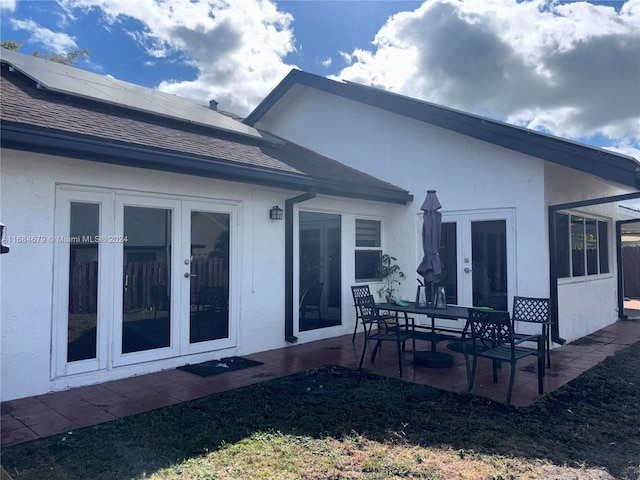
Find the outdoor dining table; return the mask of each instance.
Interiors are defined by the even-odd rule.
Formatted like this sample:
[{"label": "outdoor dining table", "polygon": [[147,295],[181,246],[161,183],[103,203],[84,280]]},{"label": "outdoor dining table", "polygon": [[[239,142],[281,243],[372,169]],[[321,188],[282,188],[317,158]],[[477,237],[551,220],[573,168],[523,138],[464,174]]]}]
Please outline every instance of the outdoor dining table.
[{"label": "outdoor dining table", "polygon": [[[436,319],[452,320],[456,321],[460,319],[469,319],[468,307],[456,305],[447,305],[446,309],[427,308],[417,306],[415,302],[407,302],[407,305],[400,305],[396,303],[376,303],[378,310],[394,312],[398,318],[399,314],[403,314],[405,322],[405,328],[410,331],[414,340],[422,340],[431,341],[431,352],[417,352],[413,362],[420,359],[419,363],[424,366],[450,366],[452,359],[451,355],[436,351],[436,345],[438,341],[449,340],[460,340],[463,332],[459,328],[436,326]],[[431,321],[430,325],[417,325],[409,322],[410,314],[416,314],[428,316]]]}]

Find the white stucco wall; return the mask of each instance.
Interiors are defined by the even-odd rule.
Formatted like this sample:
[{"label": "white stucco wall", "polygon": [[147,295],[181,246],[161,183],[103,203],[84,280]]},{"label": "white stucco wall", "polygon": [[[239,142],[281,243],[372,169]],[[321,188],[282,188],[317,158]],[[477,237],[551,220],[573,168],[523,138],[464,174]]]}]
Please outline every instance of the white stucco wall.
[{"label": "white stucco wall", "polygon": [[[294,331],[300,343],[353,332],[354,313],[349,286],[354,283],[355,218],[376,218],[383,222],[383,250],[397,257],[407,277],[401,287],[401,296],[411,299],[415,293],[415,261],[422,255],[418,232],[420,206],[428,189],[437,189],[444,217],[478,212],[509,211],[513,215],[514,287],[508,295],[549,296],[548,266],[547,205],[622,193],[621,189],[577,172],[438,128],[318,92],[306,91],[273,122],[258,126],[410,191],[415,197],[413,204],[402,206],[321,196],[297,205],[298,209],[342,215],[342,326],[304,332]],[[7,236],[32,235],[48,237],[55,234],[56,184],[94,187],[133,193],[155,194],[159,197],[230,202],[237,206],[237,282],[236,297],[237,341],[233,348],[119,367],[106,366],[103,370],[59,377],[51,365],[56,345],[52,340],[56,319],[53,313],[54,244],[11,243],[11,253],[0,257],[1,380],[2,401],[144,373],[229,355],[239,355],[287,346],[284,336],[284,223],[269,220],[268,209],[299,193],[202,178],[3,150],[0,186],[0,219],[7,227]],[[571,341],[617,320],[613,221],[610,227],[611,273],[594,278],[560,281],[560,335]],[[614,205],[588,208],[580,211],[609,221],[616,216]]]},{"label": "white stucco wall", "polygon": [[[566,278],[558,280],[558,316],[560,337],[570,342],[580,338],[616,321],[619,317],[618,307],[617,268],[615,252],[615,222],[618,212],[617,203],[605,204],[568,210],[564,213],[571,213],[609,222],[609,259],[610,273],[578,278]],[[545,168],[546,187],[545,206],[575,202],[587,199],[598,198],[628,193],[629,190],[600,181],[592,176],[558,165],[547,164]]]},{"label": "white stucco wall", "polygon": [[[508,208],[513,209],[515,216],[515,288],[509,292],[510,299],[515,295],[549,297],[549,270],[547,206],[555,204],[613,195],[627,192],[595,177],[496,146],[317,90],[295,87],[295,101],[286,101],[264,117],[257,127],[269,131],[406,189],[415,196],[414,204],[404,217],[395,219],[392,228],[386,230],[387,248],[400,258],[404,272],[413,272],[420,247],[416,242],[415,223],[408,218],[418,212],[427,189],[435,189],[443,206],[442,210],[445,220],[448,214]],[[614,226],[617,213],[613,203],[583,210],[610,222],[611,273],[594,278],[561,281],[559,293],[560,336],[570,341],[617,321],[617,312]]]},{"label": "white stucco wall", "polygon": [[[203,200],[215,199],[237,205],[237,265],[232,273],[237,274],[236,316],[237,326],[237,345],[230,349],[117,367],[109,363],[103,370],[59,377],[51,365],[57,346],[53,339],[56,319],[53,310],[54,268],[69,268],[54,266],[54,243],[47,241],[40,243],[10,243],[11,253],[0,256],[2,302],[0,306],[1,336],[0,372],[2,381],[2,401],[146,373],[230,355],[240,355],[287,346],[284,337],[284,221],[270,221],[268,213],[272,205],[284,206],[284,201],[300,193],[208,179],[7,150],[2,150],[1,205],[0,219],[7,227],[7,235],[49,237],[55,234],[56,185],[90,186],[128,193],[157,194],[158,197]],[[342,326],[296,334],[301,342],[350,333],[355,319],[349,287],[354,281],[353,261],[354,225],[355,216],[374,216],[380,219],[406,207],[351,200],[320,197],[297,206],[310,210],[340,213],[342,217],[342,291]]]},{"label": "white stucco wall", "polygon": [[544,204],[544,174],[543,161],[401,116],[315,90],[306,89],[288,107],[257,126],[408,190],[414,195],[414,202],[402,218],[396,218],[385,231],[388,250],[399,257],[404,271],[410,274],[407,295],[415,295],[415,257],[421,255],[421,246],[417,244],[415,215],[419,210],[428,189],[435,189],[442,206],[443,216],[465,212],[489,211],[495,209],[512,209],[515,213],[517,271],[516,290],[509,295],[548,296],[547,253],[539,246],[547,244]]}]

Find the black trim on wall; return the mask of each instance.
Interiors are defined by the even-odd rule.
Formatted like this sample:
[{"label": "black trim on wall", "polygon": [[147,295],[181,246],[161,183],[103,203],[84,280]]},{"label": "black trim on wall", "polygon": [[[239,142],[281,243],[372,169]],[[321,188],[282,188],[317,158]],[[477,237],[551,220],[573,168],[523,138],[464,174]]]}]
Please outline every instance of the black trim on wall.
[{"label": "black trim on wall", "polygon": [[296,343],[298,339],[294,334],[294,209],[294,205],[316,197],[316,190],[312,190],[303,194],[286,200],[285,203],[285,302],[285,329],[284,333],[285,341],[292,343]]},{"label": "black trim on wall", "polygon": [[[549,283],[551,318],[551,333],[553,342],[562,345],[567,341],[559,336],[558,299],[558,277],[557,270],[555,266],[556,242],[555,215],[558,211],[609,203],[616,203],[640,198],[640,191],[637,192],[607,197],[586,200],[548,206],[549,271]],[[620,305],[621,297],[623,293],[618,287],[618,305]],[[616,243],[618,249],[620,244],[620,238],[617,233]],[[617,271],[619,275],[620,265],[620,259],[618,255]],[[616,231],[620,227],[616,224]]]}]

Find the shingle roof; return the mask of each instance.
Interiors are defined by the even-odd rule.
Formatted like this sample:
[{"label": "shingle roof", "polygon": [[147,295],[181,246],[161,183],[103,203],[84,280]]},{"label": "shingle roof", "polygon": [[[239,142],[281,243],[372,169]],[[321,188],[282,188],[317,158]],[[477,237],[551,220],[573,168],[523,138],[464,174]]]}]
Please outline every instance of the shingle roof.
[{"label": "shingle roof", "polygon": [[322,91],[459,133],[512,150],[594,175],[607,180],[640,189],[640,163],[632,157],[601,149],[468,113],[356,83],[336,81],[298,70],[292,70],[243,122],[250,126],[256,126],[260,120],[268,116],[272,107],[297,85]]},{"label": "shingle roof", "polygon": [[0,60],[10,65],[15,70],[37,82],[39,87],[49,91],[56,92],[122,107],[168,118],[177,119],[259,139],[262,135],[255,129],[232,119],[222,113],[179,96],[121,81],[111,76],[101,75],[64,64],[48,61],[41,58],[23,54],[0,47]]},{"label": "shingle roof", "polygon": [[396,203],[408,203],[412,198],[409,192],[333,160],[279,139],[268,140],[251,138],[216,129],[58,93],[38,88],[34,81],[2,64],[0,108],[3,147],[42,151],[106,162],[192,174],[303,191],[313,188],[320,193]]}]

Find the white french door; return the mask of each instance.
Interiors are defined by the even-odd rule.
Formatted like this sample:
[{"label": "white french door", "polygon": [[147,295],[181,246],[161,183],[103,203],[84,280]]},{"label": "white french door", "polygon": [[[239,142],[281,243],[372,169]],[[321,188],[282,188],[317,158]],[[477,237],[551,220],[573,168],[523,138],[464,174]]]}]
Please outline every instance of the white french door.
[{"label": "white french door", "polygon": [[84,189],[62,186],[57,191],[56,210],[54,323],[52,365],[52,377],[61,376],[233,347],[236,341],[237,303],[235,283],[237,203],[211,202],[143,194],[132,194],[103,189]]},{"label": "white french door", "polygon": [[182,301],[180,305],[181,351],[185,353],[197,353],[210,350],[235,346],[236,330],[236,322],[231,320],[235,311],[232,299],[236,292],[233,284],[230,266],[235,258],[235,231],[232,227],[232,222],[236,217],[235,206],[215,205],[203,202],[182,201],[182,230],[183,239],[181,246],[180,268],[176,275],[179,281]]},{"label": "white french door", "polygon": [[503,209],[473,212],[443,213],[441,253],[445,271],[445,286],[449,302],[463,305],[484,306],[508,311],[510,297],[515,291],[515,243],[514,214],[512,209]]},{"label": "white french door", "polygon": [[179,320],[180,316],[180,279],[176,273],[180,270],[180,246],[182,239],[179,222],[181,210],[181,201],[140,196],[116,195],[115,206],[115,239],[123,239],[116,244],[115,259],[115,276],[116,280],[115,297],[113,357],[113,365],[120,365],[167,358],[178,355],[180,338]]},{"label": "white french door", "polygon": [[235,340],[235,323],[230,321],[230,280],[232,220],[235,216],[235,207],[185,200],[178,200],[125,195],[116,195],[115,210],[116,238],[122,238],[115,251],[116,278],[122,282],[116,287],[113,353],[113,365],[120,365],[157,360],[188,354],[231,347]]}]

